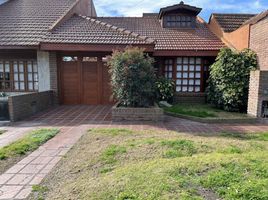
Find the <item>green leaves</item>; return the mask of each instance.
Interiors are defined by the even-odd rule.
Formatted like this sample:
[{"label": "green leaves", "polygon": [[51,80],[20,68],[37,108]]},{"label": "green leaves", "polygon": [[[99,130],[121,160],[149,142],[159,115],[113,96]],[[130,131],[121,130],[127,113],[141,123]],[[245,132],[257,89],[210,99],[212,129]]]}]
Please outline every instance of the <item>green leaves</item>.
[{"label": "green leaves", "polygon": [[160,77],[156,82],[157,94],[157,99],[160,101],[169,101],[173,98],[175,90],[175,84],[173,80],[168,79],[164,77]]},{"label": "green leaves", "polygon": [[110,67],[111,81],[113,89],[113,93],[115,97],[123,106],[130,107],[147,107],[152,105],[155,93],[155,77],[153,64],[154,60],[152,58],[145,54],[143,49],[137,48],[128,47],[123,51],[114,51],[108,63],[109,67]]},{"label": "green leaves", "polygon": [[247,108],[248,95],[249,83],[249,79],[250,71],[257,68],[257,58],[256,54],[252,51],[248,49],[238,52],[232,50],[228,48],[223,48],[218,55],[215,63],[211,66],[210,70],[210,74],[208,92],[208,100],[212,103],[221,108],[227,111],[234,111],[245,112]]}]

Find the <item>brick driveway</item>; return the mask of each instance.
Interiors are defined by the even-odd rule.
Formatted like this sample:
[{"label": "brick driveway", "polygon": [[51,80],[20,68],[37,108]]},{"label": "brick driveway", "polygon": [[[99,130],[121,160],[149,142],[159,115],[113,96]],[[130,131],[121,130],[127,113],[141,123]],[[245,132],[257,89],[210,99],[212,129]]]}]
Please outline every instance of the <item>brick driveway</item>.
[{"label": "brick driveway", "polygon": [[[263,131],[268,130],[268,126],[259,124],[205,124],[177,118],[169,117],[168,116],[164,122],[153,123],[148,122],[144,123],[138,122],[111,122],[111,106],[60,106],[46,111],[32,117],[22,122],[12,124],[9,128],[15,130],[24,127],[31,129],[42,127],[58,127],[61,131],[59,134],[35,151],[1,175],[0,176],[0,199],[25,199],[30,193],[33,185],[39,184],[43,179],[53,168],[60,160],[88,129],[101,127],[102,128],[120,127],[129,128],[137,130],[149,129],[162,130],[170,130],[192,134],[197,134],[203,132],[212,133],[222,131],[235,131],[246,132]],[[13,134],[13,140],[16,138]]]},{"label": "brick driveway", "polygon": [[20,122],[21,125],[25,124],[41,126],[48,126],[65,127],[87,125],[87,126],[110,127],[116,127],[120,126],[125,127],[135,127],[139,129],[153,128],[160,129],[165,129],[172,130],[180,132],[192,133],[209,132],[229,131],[240,132],[252,132],[259,131],[268,130],[268,126],[260,124],[207,124],[166,116],[165,122],[159,122],[155,123],[151,122],[111,122],[111,106],[95,106],[79,105],[77,106],[60,106],[46,111],[36,115],[24,122]]}]

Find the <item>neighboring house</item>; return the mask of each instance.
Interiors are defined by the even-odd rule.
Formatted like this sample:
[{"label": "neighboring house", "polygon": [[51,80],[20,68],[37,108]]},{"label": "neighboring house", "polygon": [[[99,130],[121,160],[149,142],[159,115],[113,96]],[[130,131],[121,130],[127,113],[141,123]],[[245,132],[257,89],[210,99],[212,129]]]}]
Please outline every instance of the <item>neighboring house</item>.
[{"label": "neighboring house", "polygon": [[261,13],[255,17],[245,23],[250,26],[250,42],[249,48],[256,52],[258,56],[258,70],[251,72],[250,81],[249,97],[248,108],[248,114],[259,117],[268,117],[268,10]]},{"label": "neighboring house", "polygon": [[250,19],[256,15],[252,14],[225,14],[215,13],[210,16],[209,22],[209,26],[210,30],[218,36],[227,46],[240,50],[244,49],[249,47],[250,27],[250,24],[243,24]]},{"label": "neighboring house", "polygon": [[237,50],[241,50],[245,48],[249,48],[256,52],[258,57],[258,70],[251,72],[250,79],[249,93],[248,104],[248,114],[257,117],[268,117],[268,33],[268,10],[257,15],[245,14],[212,14],[210,18],[209,25],[210,30],[216,34],[226,45]]},{"label": "neighboring house", "polygon": [[148,13],[140,17],[97,17],[93,2],[89,0],[12,0],[0,5],[0,91],[13,92],[38,92],[53,90],[55,95],[61,104],[106,104],[111,103],[111,89],[106,61],[106,56],[111,54],[114,49],[122,49],[129,45],[141,47],[156,59],[155,67],[158,73],[175,80],[178,100],[189,100],[204,101],[204,94],[210,64],[213,63],[220,49],[224,46],[223,42],[210,31],[205,21],[198,16],[202,9],[182,3],[167,7],[161,8],[159,13]]}]

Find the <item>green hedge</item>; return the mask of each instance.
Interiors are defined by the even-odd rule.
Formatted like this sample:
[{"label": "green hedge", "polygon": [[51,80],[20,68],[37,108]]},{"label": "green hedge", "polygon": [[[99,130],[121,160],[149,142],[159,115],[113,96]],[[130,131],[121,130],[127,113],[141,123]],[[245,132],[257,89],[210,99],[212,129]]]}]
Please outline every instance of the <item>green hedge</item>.
[{"label": "green hedge", "polygon": [[223,48],[218,55],[215,63],[211,66],[210,70],[210,74],[208,90],[208,101],[217,106],[227,111],[234,111],[245,112],[247,109],[249,82],[250,71],[257,69],[257,58],[256,54],[252,51],[248,49],[238,52],[232,50],[228,48]]},{"label": "green hedge", "polygon": [[120,102],[122,106],[131,107],[147,107],[153,105],[154,101],[155,91],[155,77],[153,64],[154,60],[146,54],[144,53],[143,49],[137,48],[128,47],[123,51],[114,51],[108,62],[109,68],[110,66],[111,80],[114,97]]}]

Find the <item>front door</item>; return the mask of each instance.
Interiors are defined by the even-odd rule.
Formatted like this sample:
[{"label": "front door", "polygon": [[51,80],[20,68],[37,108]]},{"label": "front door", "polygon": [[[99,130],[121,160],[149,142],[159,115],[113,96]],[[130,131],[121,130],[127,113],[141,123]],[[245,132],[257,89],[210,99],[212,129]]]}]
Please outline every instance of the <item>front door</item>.
[{"label": "front door", "polygon": [[108,68],[104,62],[102,62],[102,57],[62,57],[61,61],[60,72],[60,79],[61,89],[60,93],[61,95],[61,101],[63,104],[67,104],[71,105],[80,104],[94,105],[101,104],[110,104],[113,102],[111,96],[111,92],[110,77],[108,72]]}]

